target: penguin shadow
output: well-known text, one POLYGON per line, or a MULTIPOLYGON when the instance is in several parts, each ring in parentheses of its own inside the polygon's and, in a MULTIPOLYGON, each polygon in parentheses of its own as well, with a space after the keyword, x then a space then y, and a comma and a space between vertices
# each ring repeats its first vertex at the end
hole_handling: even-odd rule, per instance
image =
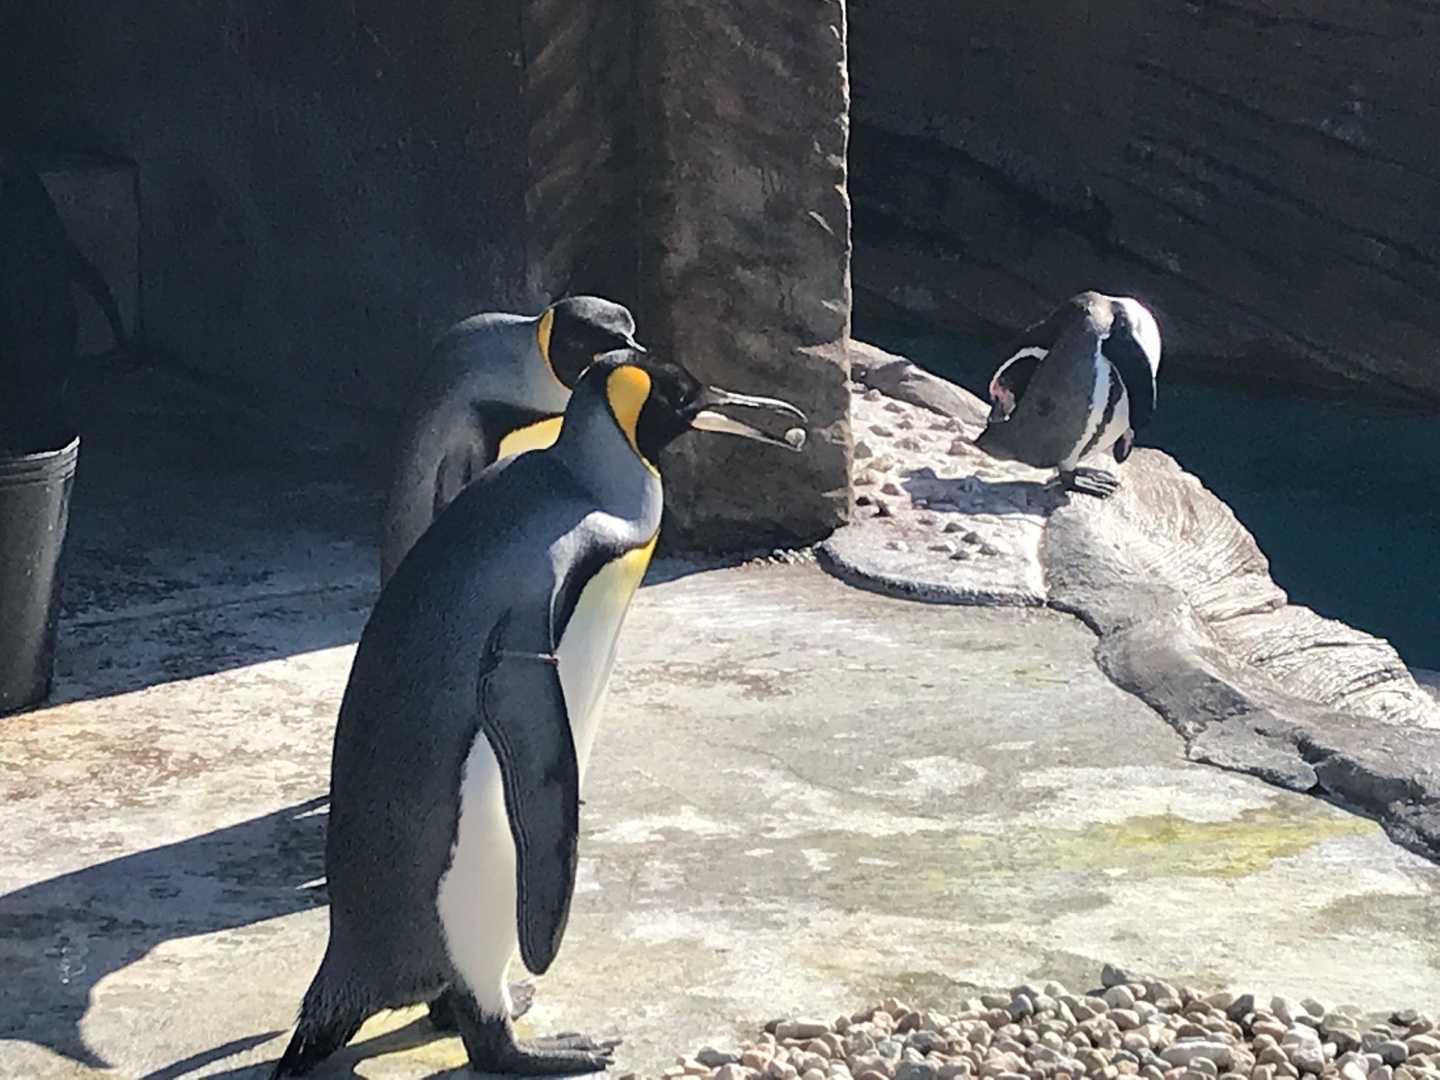
MULTIPOLYGON (((111 1065, 87 1045, 80 1029, 98 982, 140 960, 168 941, 231 930, 326 904, 324 889, 299 887, 322 876, 327 798, 314 798, 232 826, 96 864, 0 895, 0 1040, 21 1040, 43 1047, 86 1067, 107 1068, 111 1065)), ((152 1080, 176 1077, 262 1043, 281 1032, 266 1032, 231 1041, 150 1074, 152 1080)), ((194 1007, 210 1007, 201 999, 194 1007)))
MULTIPOLYGON (((426 1016, 420 1015, 400 1028, 350 1043, 320 1064, 310 1075, 314 1080, 344 1080, 361 1077, 356 1067, 375 1057, 417 1049, 439 1039, 459 1037, 452 1033, 438 1032, 426 1016)), ((207 1050, 144 1076, 140 1080, 176 1080, 207 1064, 250 1049, 269 1039, 288 1032, 271 1032, 263 1035, 251 1036, 207 1050)), ((269 1080, 278 1059, 278 1052, 275 1058, 264 1062, 206 1074, 214 1080, 269 1080)), ((426 1080, 476 1075, 466 1066, 426 1074, 426 1080)))
POLYGON ((1022 514, 1046 516, 1069 502, 1067 493, 1044 481, 1018 480, 990 480, 974 474, 962 477, 948 478, 938 476, 932 468, 925 466, 911 471, 900 484, 913 499, 924 500, 929 510, 938 513, 985 514, 1001 516, 1022 514))

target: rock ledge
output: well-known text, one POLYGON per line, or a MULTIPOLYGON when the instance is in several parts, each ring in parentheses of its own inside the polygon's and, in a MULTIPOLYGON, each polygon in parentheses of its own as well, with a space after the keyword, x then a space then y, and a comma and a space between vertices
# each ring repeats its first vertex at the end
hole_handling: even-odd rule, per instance
POLYGON ((855 584, 934 602, 991 605, 1045 605, 1077 615, 1099 635, 1096 660, 1110 678, 1157 710, 1186 740, 1191 759, 1252 774, 1284 787, 1336 799, 1380 821, 1396 842, 1440 862, 1440 704, 1418 684, 1389 643, 1292 603, 1270 577, 1264 554, 1227 506, 1163 452, 1141 449, 1121 469, 1123 487, 1110 501, 1073 498, 1045 485, 1046 473, 986 458, 969 444, 985 420, 985 405, 966 392, 872 346, 852 342, 857 519, 818 548, 822 565, 855 584))

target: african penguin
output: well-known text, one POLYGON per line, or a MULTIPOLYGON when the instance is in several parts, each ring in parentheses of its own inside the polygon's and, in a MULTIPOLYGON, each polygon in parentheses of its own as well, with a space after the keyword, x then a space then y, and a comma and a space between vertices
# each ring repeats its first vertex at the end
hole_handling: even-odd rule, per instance
POLYGON ((578 296, 560 300, 535 317, 498 313, 477 314, 454 325, 438 340, 402 420, 382 527, 381 580, 385 584, 407 551, 446 505, 484 468, 502 456, 551 445, 572 387, 595 355, 623 347, 645 352, 635 339, 635 323, 627 308, 596 296, 578 296))
POLYGON ((992 408, 987 425, 975 443, 996 458, 1016 460, 1041 468, 1058 467, 1061 484, 1066 489, 1105 498, 1120 486, 1112 473, 1078 464, 1089 453, 1110 450, 1118 463, 1128 458, 1136 433, 1147 425, 1154 413, 1161 348, 1160 330, 1152 314, 1134 298, 1108 296, 1091 291, 1070 298, 1042 321, 1028 328, 1012 348, 1009 358, 996 370, 989 387, 992 408))
POLYGON ((602 356, 580 377, 553 446, 501 460, 482 471, 423 534, 384 587, 359 642, 335 731, 326 858, 330 913, 330 940, 275 1076, 302 1074, 345 1043, 371 1013, 445 996, 475 1070, 524 1075, 584 1072, 604 1068, 613 1045, 575 1036, 522 1047, 513 1035, 505 973, 516 951, 536 975, 548 970, 560 947, 576 879, 579 796, 624 615, 656 545, 664 501, 658 459, 665 446, 689 429, 732 433, 799 450, 804 428, 771 435, 733 414, 751 412, 775 427, 805 421, 788 403, 704 387, 678 365, 625 351, 602 356))

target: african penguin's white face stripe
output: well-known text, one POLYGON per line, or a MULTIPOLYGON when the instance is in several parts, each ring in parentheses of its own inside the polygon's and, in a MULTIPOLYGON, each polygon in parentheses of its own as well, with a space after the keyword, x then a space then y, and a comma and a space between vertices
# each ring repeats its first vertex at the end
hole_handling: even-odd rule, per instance
POLYGON ((1158 378, 1158 371, 1161 355, 1161 339, 1157 321, 1144 305, 1131 297, 1108 298, 1124 307, 1135 338, 1140 345, 1148 360, 1153 374, 1158 378))
POLYGON ((1018 350, 998 369, 1002 371, 1016 361, 1024 358, 1031 357, 1043 360, 1048 353, 1048 348, 1040 346, 1027 346, 1018 350))
MULTIPOLYGON (((1000 386, 1001 377, 1008 368, 1020 359, 1031 358, 1042 360, 1048 355, 1048 348, 1040 346, 1026 346, 1018 350, 996 369, 990 384, 989 392, 992 399, 1007 398, 1011 397, 1000 386)), ((1010 401, 1012 408, 1014 401, 1010 401)))

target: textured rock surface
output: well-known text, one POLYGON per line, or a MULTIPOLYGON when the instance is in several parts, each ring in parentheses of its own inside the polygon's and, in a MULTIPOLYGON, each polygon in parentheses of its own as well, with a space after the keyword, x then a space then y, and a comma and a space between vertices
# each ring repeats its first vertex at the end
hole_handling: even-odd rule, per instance
POLYGON ((852 341, 852 425, 854 432, 855 521, 820 544, 818 554, 828 569, 852 583, 926 601, 1031 607, 1046 602, 1040 551, 1046 514, 1058 504, 1058 496, 1041 488, 1044 472, 994 462, 970 445, 985 416, 980 402, 963 390, 871 345, 852 341))
POLYGON ((521 85, 523 49, 518 5, 445 3, 419 17, 413 8, 369 3, 302 10, 275 0, 205 1, 174 10, 128 0, 99 7, 69 0, 61 3, 7 5, 0 15, 0 32, 16 61, 0 69, 0 137, 105 153, 136 161, 139 181, 142 306, 147 342, 161 355, 268 396, 388 408, 407 386, 428 334, 471 310, 527 305, 524 190, 529 170, 521 85))
MULTIPOLYGON (((718 5, 688 0, 443 4, 424 13, 371 4, 298 13, 274 0, 205 1, 173 14, 123 0, 95 14, 77 0, 0 12, 0 36, 22 60, 0 71, 0 96, 19 105, 0 114, 0 136, 101 148, 136 161, 141 195, 144 329, 158 355, 302 409, 324 401, 391 411, 409 390, 428 340, 453 319, 478 310, 535 310, 564 291, 596 291, 632 305, 642 340, 719 384, 793 399, 813 420, 806 453, 777 467, 773 453, 729 439, 687 440, 668 470, 686 511, 669 524, 670 544, 729 548, 813 541, 845 520, 849 510, 845 340, 850 320, 845 4, 749 0, 718 5)), ((372 413, 360 422, 381 429, 386 419, 372 413)))
POLYGON ((852 192, 856 207, 856 280, 869 298, 965 331, 1011 330, 1046 312, 1055 299, 1093 284, 1146 298, 1167 330, 1167 365, 1212 367, 1237 383, 1270 376, 1414 401, 1440 402, 1440 225, 1440 150, 1430 134, 1437 120, 1435 50, 1440 10, 1399 0, 1359 6, 1343 2, 1168 0, 1145 4, 986 0, 957 13, 950 0, 852 0, 854 133, 852 192))
POLYGON ((683 547, 766 545, 816 540, 847 519, 849 508, 849 433, 845 346, 849 327, 849 208, 846 190, 847 99, 845 5, 836 0, 797 5, 780 0, 741 0, 721 5, 701 0, 671 0, 651 6, 636 22, 647 121, 641 139, 644 247, 640 259, 645 336, 703 378, 734 389, 783 397, 810 417, 810 439, 803 454, 778 460, 774 451, 738 440, 689 438, 677 444, 666 467, 672 493, 668 541, 683 547))
POLYGON ((977 399, 917 369, 907 373, 877 350, 858 347, 872 361, 855 369, 861 379, 876 371, 885 385, 907 387, 908 397, 948 403, 959 394, 958 439, 949 448, 917 440, 910 429, 935 423, 938 411, 885 398, 875 386, 856 394, 856 418, 865 453, 855 461, 861 518, 819 548, 825 564, 843 576, 901 594, 957 603, 1042 602, 1077 614, 1101 635, 1096 657, 1110 676, 1154 707, 1189 740, 1192 758, 1255 773, 1277 784, 1341 799, 1377 816, 1397 839, 1440 858, 1440 703, 1420 687, 1388 643, 1292 604, 1271 579, 1263 553, 1227 507, 1164 453, 1140 450, 1120 470, 1122 490, 1108 501, 1065 496, 1041 485, 1047 474, 980 456, 969 446, 985 415, 977 399), (993 532, 1004 559, 955 559, 939 546, 973 522, 993 532), (886 482, 868 462, 875 454, 895 473, 882 513, 867 493, 886 482), (1009 506, 998 530, 993 519, 997 498, 1009 506), (1003 589, 997 587, 994 567, 1004 568, 1003 589))

